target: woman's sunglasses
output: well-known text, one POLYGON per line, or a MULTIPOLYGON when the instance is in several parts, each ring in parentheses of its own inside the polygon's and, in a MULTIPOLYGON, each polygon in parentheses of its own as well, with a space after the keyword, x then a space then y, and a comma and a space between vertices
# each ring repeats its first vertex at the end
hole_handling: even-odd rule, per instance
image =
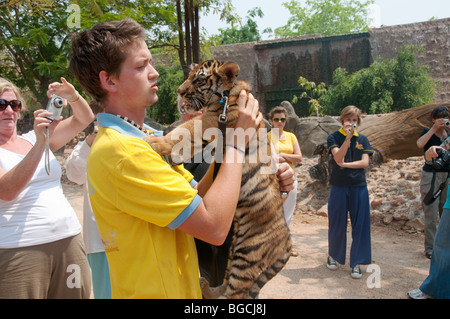
POLYGON ((7 107, 9 105, 10 105, 13 111, 16 112, 22 108, 22 104, 20 100, 14 100, 8 101, 4 99, 0 99, 0 111, 4 111, 7 107))
POLYGON ((272 118, 273 121, 278 122, 285 122, 286 120, 286 118, 284 117, 282 118, 272 118))

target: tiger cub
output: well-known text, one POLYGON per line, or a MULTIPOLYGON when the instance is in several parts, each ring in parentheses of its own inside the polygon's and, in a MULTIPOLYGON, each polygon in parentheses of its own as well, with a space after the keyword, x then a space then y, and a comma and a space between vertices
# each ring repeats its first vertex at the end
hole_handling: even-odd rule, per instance
MULTIPOLYGON (((211 288, 205 278, 199 278, 204 298, 253 298, 257 297, 261 288, 284 267, 290 257, 292 245, 289 231, 284 218, 278 180, 275 174, 267 174, 272 165, 270 160, 262 161, 258 156, 258 161, 252 160, 248 157, 253 156, 251 148, 247 146, 239 199, 233 222, 233 237, 223 284, 219 287, 211 288)), ((204 113, 194 119, 202 121, 202 133, 209 128, 218 128, 218 116, 224 111, 224 105, 220 102, 228 92, 227 127, 233 127, 238 115, 237 99, 242 89, 250 93, 250 84, 245 81, 236 81, 240 69, 237 64, 230 62, 224 63, 213 60, 203 62, 192 69, 187 79, 178 89, 179 95, 189 103, 183 106, 192 113, 204 107, 204 113)), ((189 129, 193 138, 194 128, 193 120, 190 120, 163 137, 146 137, 147 142, 159 153, 163 155, 170 155, 175 143, 183 143, 185 139, 172 139, 171 135, 178 136, 177 132, 180 128, 189 129)), ((271 154, 271 147, 266 137, 268 132, 263 130, 265 136, 257 136, 258 140, 264 138, 266 142, 258 147, 268 148, 261 154, 271 154)), ((208 139, 202 144, 213 142, 208 139)), ((195 151, 191 141, 191 151, 195 151)), ((261 128, 265 127, 262 121, 261 128)))

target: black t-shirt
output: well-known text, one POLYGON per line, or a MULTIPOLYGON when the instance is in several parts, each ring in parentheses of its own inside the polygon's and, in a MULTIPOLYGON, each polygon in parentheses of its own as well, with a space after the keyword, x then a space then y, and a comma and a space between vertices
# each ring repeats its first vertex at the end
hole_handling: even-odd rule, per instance
MULTIPOLYGON (((332 163, 330 181, 331 185, 345 187, 349 186, 356 187, 361 187, 366 186, 366 178, 364 169, 355 169, 345 168, 338 166, 333 158, 332 163)), ((361 160, 363 154, 373 155, 373 151, 367 138, 367 137, 361 134, 355 133, 350 142, 349 150, 345 154, 344 162, 352 162, 361 160)), ((341 129, 329 135, 327 139, 328 149, 330 153, 332 149, 338 147, 339 149, 344 142, 346 137, 344 130, 341 129)))

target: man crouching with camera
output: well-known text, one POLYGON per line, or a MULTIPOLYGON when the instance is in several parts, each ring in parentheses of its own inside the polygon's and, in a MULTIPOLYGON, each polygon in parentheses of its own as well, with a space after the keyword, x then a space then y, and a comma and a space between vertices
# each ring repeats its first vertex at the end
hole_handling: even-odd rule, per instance
POLYGON ((425 223, 424 230, 425 237, 424 248, 426 257, 430 259, 433 251, 434 239, 438 223, 438 219, 441 215, 447 198, 448 172, 450 171, 450 153, 446 154, 446 150, 450 148, 448 144, 449 136, 448 132, 450 111, 444 106, 437 106, 431 113, 431 119, 433 126, 429 129, 423 129, 420 137, 417 141, 417 147, 423 148, 425 156, 425 163, 422 169, 420 187, 421 197, 425 223))

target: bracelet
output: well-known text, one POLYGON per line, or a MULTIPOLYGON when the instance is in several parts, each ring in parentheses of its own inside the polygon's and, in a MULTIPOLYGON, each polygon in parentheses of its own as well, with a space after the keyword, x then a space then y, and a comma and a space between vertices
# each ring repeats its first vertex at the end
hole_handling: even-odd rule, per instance
POLYGON ((76 99, 72 101, 69 100, 69 103, 73 103, 77 102, 80 98, 80 93, 79 95, 78 91, 76 91, 76 95, 77 95, 76 99))
POLYGON ((225 144, 225 146, 228 146, 234 148, 244 154, 245 154, 245 151, 241 149, 234 145, 230 144, 225 144))

